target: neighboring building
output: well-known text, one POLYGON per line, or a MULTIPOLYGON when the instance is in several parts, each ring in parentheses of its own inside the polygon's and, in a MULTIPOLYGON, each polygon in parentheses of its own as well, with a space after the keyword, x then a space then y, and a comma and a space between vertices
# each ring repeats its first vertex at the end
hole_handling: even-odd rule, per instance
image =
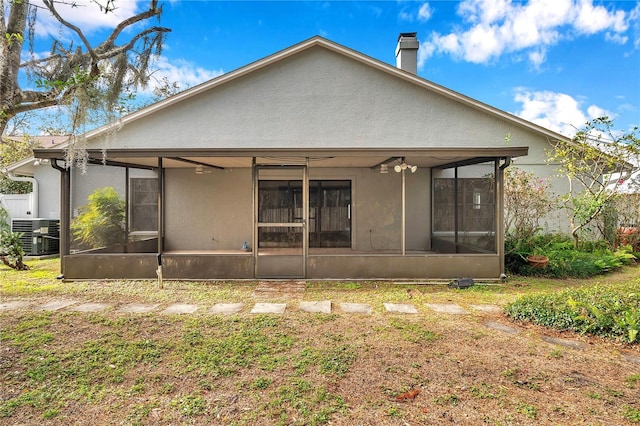
MULTIPOLYGON (((35 150, 36 161, 50 161, 51 167, 33 167, 35 177, 47 172, 47 185, 61 184, 61 265, 65 279, 154 278, 158 253, 162 255, 164 277, 186 279, 329 278, 499 278, 504 269, 502 179, 513 158, 540 176, 549 175, 545 151, 561 135, 416 76, 418 42, 414 33, 400 35, 397 49, 398 67, 394 67, 320 37, 310 39, 124 117, 115 133, 107 126, 86 134, 90 164, 85 175, 75 168, 65 169, 64 147, 35 150), (127 201, 127 228, 131 237, 127 244, 90 251, 79 251, 69 233, 69 218, 75 217, 91 192, 103 186, 114 186, 127 201)), ((56 207, 41 200, 40 211, 53 212, 56 207)))

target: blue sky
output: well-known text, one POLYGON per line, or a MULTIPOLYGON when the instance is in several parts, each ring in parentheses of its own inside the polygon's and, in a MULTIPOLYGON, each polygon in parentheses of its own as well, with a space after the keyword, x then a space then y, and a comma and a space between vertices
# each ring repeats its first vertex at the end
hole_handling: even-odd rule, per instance
MULTIPOLYGON (((185 88, 238 68, 314 36, 319 35, 382 61, 395 65, 395 48, 399 32, 417 32, 420 42, 418 75, 426 79, 559 132, 569 135, 591 118, 607 114, 615 119, 616 128, 626 130, 640 124, 640 1, 547 0, 513 1, 508 0, 444 1, 194 1, 174 0, 165 2, 161 25, 173 29, 166 39, 163 55, 157 62, 158 75, 178 82, 185 88)), ((104 16, 93 6, 73 9, 73 21, 87 30, 92 38, 98 39, 118 21, 143 7, 144 3, 131 0, 116 0, 116 16, 104 16)), ((46 25, 44 20, 38 31, 40 44, 61 31, 55 24, 46 25)))

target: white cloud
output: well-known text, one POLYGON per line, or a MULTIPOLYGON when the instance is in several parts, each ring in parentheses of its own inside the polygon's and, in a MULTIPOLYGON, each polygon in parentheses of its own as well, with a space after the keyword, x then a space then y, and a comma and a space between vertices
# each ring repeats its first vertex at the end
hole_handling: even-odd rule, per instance
POLYGON ((424 22, 428 21, 431 17, 433 13, 433 10, 429 4, 430 3, 425 3, 420 6, 420 7, 418 11, 418 20, 422 22, 424 22))
POLYGON ((430 46, 430 50, 419 59, 420 68, 431 55, 438 53, 450 55, 457 59, 475 63, 488 63, 505 54, 524 51, 535 67, 539 67, 545 59, 548 47, 567 37, 604 33, 606 40, 621 44, 627 43, 628 38, 624 33, 629 29, 630 23, 640 19, 640 5, 628 13, 622 10, 615 10, 599 5, 594 7, 593 0, 532 0, 522 3, 511 0, 464 0, 459 4, 457 12, 463 18, 464 24, 447 34, 433 33, 422 44, 430 46))
POLYGON ((576 6, 578 10, 575 22, 575 28, 584 33, 588 34, 592 34, 609 29, 619 32, 627 31, 628 26, 625 19, 625 11, 619 11, 611 12, 602 6, 596 6, 594 7, 591 0, 582 0, 576 6))
POLYGON ((400 20, 411 22, 417 20, 421 22, 425 22, 429 20, 433 14, 433 10, 429 4, 430 3, 423 3, 417 10, 413 10, 409 11, 405 9, 400 11, 398 16, 400 20))
POLYGON ((546 49, 542 48, 538 50, 532 50, 528 55, 530 63, 532 64, 534 68, 539 69, 541 65, 545 62, 546 58, 546 49))
POLYGON ((595 105, 591 105, 587 107, 586 111, 583 111, 580 101, 567 94, 548 91, 531 91, 521 88, 516 90, 514 100, 522 105, 521 109, 515 113, 516 115, 541 126, 557 132, 566 136, 571 137, 588 121, 598 117, 607 116, 614 118, 615 114, 595 105))
MULTIPOLYGON (((156 69, 151 80, 151 86, 153 86, 155 81, 160 82, 165 78, 171 83, 177 82, 183 90, 207 81, 224 74, 223 70, 210 70, 197 66, 193 63, 182 59, 170 60, 163 56, 156 59, 154 64, 156 69)), ((147 90, 152 90, 152 87, 147 90)))
MULTIPOLYGON (((76 0, 72 2, 55 2, 56 9, 61 17, 72 24, 77 26, 86 34, 90 34, 94 31, 104 29, 113 29, 122 21, 140 12, 139 1, 134 0, 115 2, 116 9, 108 13, 101 11, 99 6, 95 2, 88 0, 76 0)), ((60 23, 46 9, 40 0, 35 0, 33 4, 39 6, 37 13, 37 17, 38 23, 35 28, 37 36, 44 37, 52 36, 59 39, 65 39, 69 37, 70 30, 62 28, 60 23)), ((99 3, 106 4, 106 1, 100 0, 99 3)))
POLYGON ((610 42, 622 45, 626 44, 629 38, 620 34, 616 33, 611 33, 607 32, 605 35, 605 40, 609 41, 610 42))

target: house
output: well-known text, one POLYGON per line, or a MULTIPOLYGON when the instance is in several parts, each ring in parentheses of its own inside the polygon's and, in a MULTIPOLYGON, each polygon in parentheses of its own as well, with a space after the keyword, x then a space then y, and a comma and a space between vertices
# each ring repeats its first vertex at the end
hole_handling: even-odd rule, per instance
POLYGON ((34 150, 39 172, 47 160, 60 185, 61 267, 65 279, 155 278, 158 259, 162 261, 165 279, 287 279, 443 278, 499 278, 504 271, 502 179, 504 170, 514 159, 540 175, 548 175, 545 151, 550 141, 563 136, 421 78, 416 73, 418 41, 414 32, 398 36, 396 67, 320 37, 314 37, 124 117, 116 126, 106 126, 85 134, 89 165, 84 175, 76 167, 66 167, 64 147, 34 150), (73 240, 68 226, 91 192, 103 186, 113 186, 127 202, 127 243, 84 251, 73 240))

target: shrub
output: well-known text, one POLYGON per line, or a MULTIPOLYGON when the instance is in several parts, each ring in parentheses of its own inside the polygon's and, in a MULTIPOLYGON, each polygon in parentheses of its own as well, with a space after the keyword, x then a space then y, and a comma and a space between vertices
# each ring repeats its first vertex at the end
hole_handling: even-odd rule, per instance
POLYGON ((569 237, 556 234, 545 234, 536 236, 525 241, 509 239, 505 240, 505 269, 509 274, 527 276, 543 276, 553 278, 585 278, 608 272, 630 263, 636 259, 631 246, 621 246, 613 252, 604 241, 583 243, 580 249, 575 249, 573 243, 569 237), (543 269, 530 267, 527 263, 526 256, 531 254, 543 254, 549 258, 549 265, 543 269))
POLYGON ((110 187, 106 187, 95 190, 88 198, 88 204, 81 209, 81 214, 74 219, 71 224, 71 229, 75 238, 81 242, 93 248, 103 247, 124 242, 126 237, 125 222, 125 202, 120 199, 114 188, 110 187))
POLYGON ((6 265, 17 270, 27 270, 30 268, 25 264, 23 262, 24 252, 20 238, 23 234, 12 232, 9 225, 9 216, 5 209, 0 207, 0 260, 6 265))
POLYGON ((530 321, 536 324, 561 330, 567 330, 609 337, 613 337, 625 342, 636 343, 640 341, 640 295, 635 287, 638 282, 605 286, 597 285, 585 288, 567 290, 553 294, 541 294, 522 296, 505 308, 505 313, 517 320, 530 321))

